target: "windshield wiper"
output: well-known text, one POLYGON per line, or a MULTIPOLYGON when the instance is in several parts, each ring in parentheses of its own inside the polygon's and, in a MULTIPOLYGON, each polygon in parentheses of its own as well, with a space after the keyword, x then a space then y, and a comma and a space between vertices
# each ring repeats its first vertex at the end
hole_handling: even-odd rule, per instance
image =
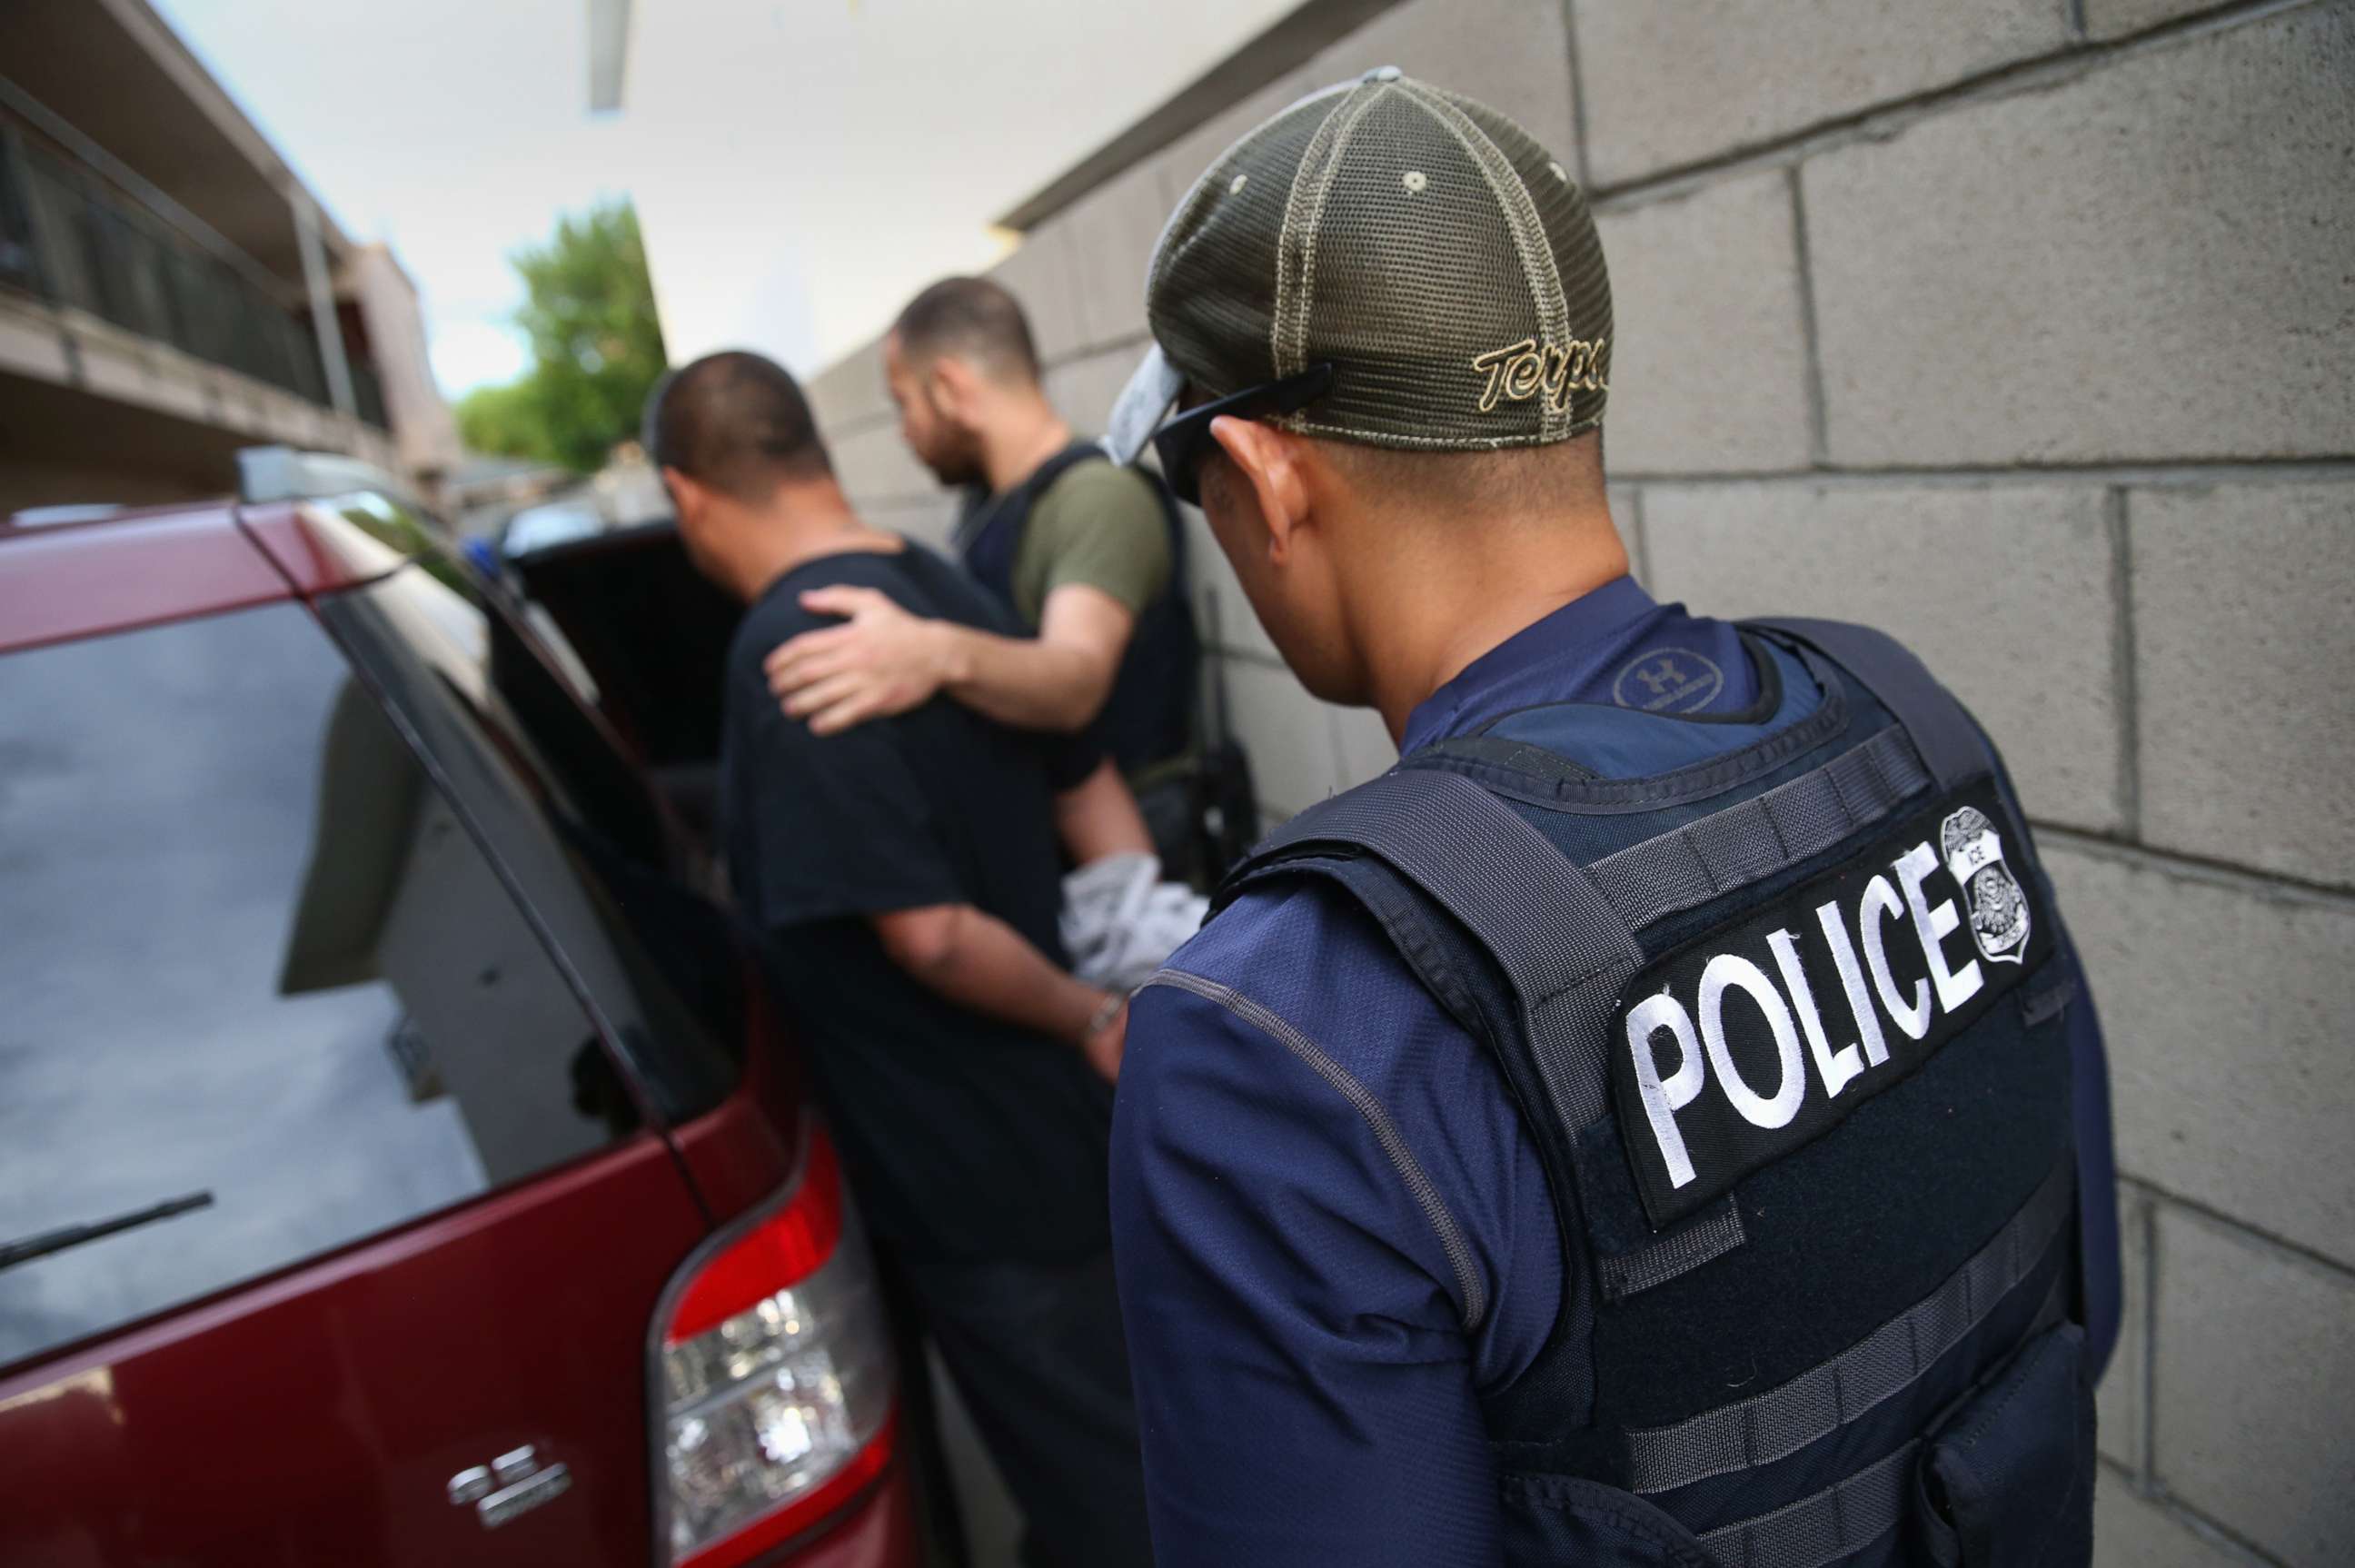
POLYGON ((158 1202, 153 1206, 90 1223, 68 1226, 0 1244, 0 1270, 55 1253, 116 1233, 212 1205, 215 1195, 208 1190, 158 1202))

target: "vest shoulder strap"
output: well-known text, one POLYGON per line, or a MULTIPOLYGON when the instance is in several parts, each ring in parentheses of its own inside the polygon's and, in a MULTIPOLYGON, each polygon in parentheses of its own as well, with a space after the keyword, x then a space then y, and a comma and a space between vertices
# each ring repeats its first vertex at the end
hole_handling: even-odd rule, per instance
POLYGON ((1092 462, 1110 462, 1111 458, 1097 443, 1075 442, 1045 461, 1026 478, 1021 487, 1032 504, 1066 473, 1074 468, 1092 462))
MULTIPOLYGON (((987 505, 970 542, 977 542, 979 531, 994 525, 1002 518, 1027 517, 1051 487, 1069 472, 1092 463, 1115 461, 1099 442, 1077 441, 1046 460, 995 506, 987 505)), ((1162 511, 1172 559, 1171 591, 1163 597, 1174 599, 1192 624, 1182 585, 1187 581, 1185 532, 1176 504, 1161 478, 1150 470, 1133 466, 1130 471, 1148 485, 1162 511)))
POLYGON ((1768 618, 1743 623, 1802 642, 1827 656, 1867 688, 1909 734, 1923 765, 1941 789, 1952 789, 1966 782, 1989 774, 1993 764, 1988 749, 1965 709, 1909 649, 1882 631, 1855 624, 1808 618, 1768 618))
POLYGON ((1026 522, 1032 508, 1055 481, 1072 469, 1092 461, 1111 461, 1108 455, 1097 443, 1074 442, 1041 463, 1015 485, 993 497, 982 490, 969 491, 964 513, 957 525, 955 545, 970 562, 985 538, 1026 522))
POLYGON ((1551 1106, 1568 1129, 1582 1125, 1603 1112, 1600 1012, 1614 1000, 1618 984, 1641 963, 1641 953, 1625 919, 1585 872, 1487 788, 1457 773, 1412 769, 1393 771, 1304 812, 1271 835, 1220 890, 1221 906, 1247 880, 1286 859, 1336 849, 1372 855, 1430 898, 1490 953, 1512 986, 1551 1106))

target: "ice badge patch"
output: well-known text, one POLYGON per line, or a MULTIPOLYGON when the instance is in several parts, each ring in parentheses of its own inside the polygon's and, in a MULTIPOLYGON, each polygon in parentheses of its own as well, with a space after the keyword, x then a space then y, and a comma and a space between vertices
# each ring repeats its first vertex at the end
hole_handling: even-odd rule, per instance
POLYGON ((1941 827, 1942 847, 1947 868, 1966 896, 1970 928, 1979 952, 1987 961, 2021 963, 2031 928, 2027 897, 2005 861, 2001 838, 1986 815, 1975 807, 1966 806, 1945 817, 1941 827))

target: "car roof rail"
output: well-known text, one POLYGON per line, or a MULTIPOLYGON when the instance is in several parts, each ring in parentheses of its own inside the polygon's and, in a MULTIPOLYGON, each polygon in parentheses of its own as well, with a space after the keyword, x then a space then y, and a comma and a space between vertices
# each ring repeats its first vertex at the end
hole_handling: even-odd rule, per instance
POLYGON ((29 528, 67 525, 105 519, 127 510, 123 505, 112 503, 45 505, 21 508, 0 519, 0 527, 29 528))
POLYGON ((252 505, 298 500, 322 499, 364 492, 377 493, 415 506, 409 486, 381 467, 344 454, 302 450, 284 445, 243 448, 238 453, 239 500, 252 505))

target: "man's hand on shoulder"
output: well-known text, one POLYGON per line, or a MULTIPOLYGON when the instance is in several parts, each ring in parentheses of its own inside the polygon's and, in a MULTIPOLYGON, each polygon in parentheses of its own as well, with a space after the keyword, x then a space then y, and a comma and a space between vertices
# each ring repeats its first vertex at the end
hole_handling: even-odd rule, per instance
POLYGON ((773 651, 763 663, 768 683, 789 718, 807 720, 813 735, 834 734, 871 720, 905 713, 932 699, 950 677, 953 627, 912 615, 882 592, 860 586, 832 586, 802 593, 801 607, 813 613, 845 617, 841 624, 799 634, 773 651))

